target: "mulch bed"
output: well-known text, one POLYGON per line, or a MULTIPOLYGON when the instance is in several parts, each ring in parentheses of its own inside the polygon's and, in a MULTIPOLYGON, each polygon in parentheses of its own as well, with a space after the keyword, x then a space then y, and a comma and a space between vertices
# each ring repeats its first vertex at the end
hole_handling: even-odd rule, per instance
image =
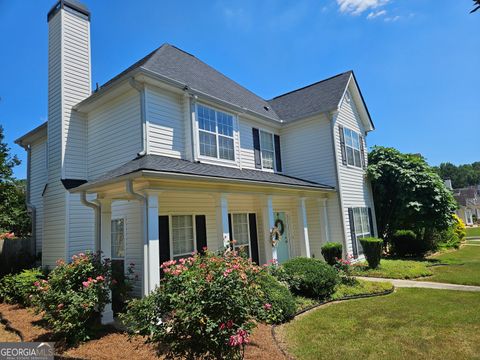
MULTIPOLYGON (((128 335, 124 333, 109 327, 105 327, 103 332, 93 339, 73 348, 66 347, 64 343, 58 341, 52 332, 45 328, 40 315, 36 315, 32 309, 23 308, 17 305, 0 304, 0 317, 8 322, 9 326, 18 331, 23 341, 33 341, 37 342, 56 341, 56 350, 65 358, 88 359, 123 359, 128 360, 137 359, 162 359, 164 356, 157 356, 155 348, 150 344, 145 344, 142 337, 133 337, 129 339, 128 335)), ((252 336, 250 344, 246 347, 245 359, 252 359, 279 360, 286 359, 275 343, 271 331, 271 326, 259 324, 252 336)))

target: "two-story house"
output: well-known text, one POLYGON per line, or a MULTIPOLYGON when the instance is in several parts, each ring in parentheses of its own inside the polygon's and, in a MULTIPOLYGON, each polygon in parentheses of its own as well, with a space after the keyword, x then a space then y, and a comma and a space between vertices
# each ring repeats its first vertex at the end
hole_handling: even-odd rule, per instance
POLYGON ((358 238, 377 234, 371 189, 364 170, 367 162, 365 137, 374 127, 353 72, 349 71, 268 100, 261 98, 190 54, 172 45, 164 44, 94 91, 91 84, 90 13, 84 5, 72 0, 61 0, 48 12, 48 121, 16 141, 28 151, 28 206, 33 216, 33 232, 43 265, 53 267, 57 259, 70 259, 73 254, 88 250, 101 250, 107 257, 135 264, 140 277, 135 289, 140 294, 147 294, 160 283, 160 263, 169 259, 178 259, 206 247, 212 250, 222 249, 236 239, 234 249, 242 247, 255 262, 262 263, 275 258, 281 263, 292 257, 300 256, 321 258, 321 245, 329 241, 343 242, 345 255, 360 257, 362 253, 358 238), (280 232, 279 241, 272 246, 271 231, 275 226, 280 232))

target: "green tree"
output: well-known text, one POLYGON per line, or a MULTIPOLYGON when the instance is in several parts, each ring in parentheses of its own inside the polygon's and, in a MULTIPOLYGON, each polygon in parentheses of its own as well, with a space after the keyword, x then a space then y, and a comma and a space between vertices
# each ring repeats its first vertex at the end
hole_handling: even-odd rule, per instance
POLYGON ((476 185, 480 183, 480 162, 475 162, 471 164, 465 164, 457 166, 448 162, 440 164, 440 166, 435 168, 436 171, 440 176, 443 180, 451 179, 453 188, 461 188, 469 186, 476 185))
POLYGON ((428 165, 424 158, 420 155, 404 154, 393 148, 375 147, 369 155, 369 165, 367 169, 367 174, 372 184, 379 233, 387 242, 396 230, 403 229, 409 229, 413 230, 426 241, 432 237, 433 232, 447 229, 452 223, 452 214, 456 208, 456 204, 452 195, 434 169, 428 165))
POLYGON ((0 126, 0 231, 12 231, 21 236, 26 235, 30 232, 30 219, 27 212, 25 197, 25 181, 16 179, 13 175, 13 168, 21 163, 17 157, 10 154, 10 149, 4 141, 4 128, 0 126))

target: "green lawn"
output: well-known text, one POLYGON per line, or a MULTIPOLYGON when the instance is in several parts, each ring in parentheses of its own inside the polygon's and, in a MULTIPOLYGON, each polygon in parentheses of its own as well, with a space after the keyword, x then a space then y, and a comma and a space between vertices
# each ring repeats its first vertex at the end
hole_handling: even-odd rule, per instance
POLYGON ((476 227, 474 228, 468 228, 466 229, 467 235, 467 237, 474 237, 472 236, 480 237, 480 227, 476 227))
MULTIPOLYGON (((339 284, 336 288, 334 294, 332 294, 331 299, 334 300, 340 299, 351 296, 364 295, 376 294, 385 292, 393 289, 393 285, 388 282, 376 282, 360 280, 357 280, 355 284, 351 285, 339 284)), ((319 303, 319 301, 314 299, 307 298, 300 296, 296 296, 297 307, 297 311, 303 310, 319 303)))
POLYGON ((287 345, 288 352, 298 359, 423 359, 472 359, 480 357, 480 293, 424 289, 398 289, 394 294, 372 298, 347 301, 320 308, 299 317, 278 329, 280 336, 287 345))
POLYGON ((431 258, 438 260, 442 263, 446 263, 449 265, 443 265, 432 267, 433 275, 426 280, 430 281, 441 282, 468 285, 475 285, 480 286, 480 246, 474 246, 465 245, 460 250, 444 253, 431 258))
POLYGON ((403 260, 391 260, 383 259, 377 269, 369 269, 366 264, 360 264, 355 266, 354 274, 358 276, 379 277, 383 278, 406 279, 412 279, 432 275, 432 271, 429 267, 429 262, 425 261, 403 260))

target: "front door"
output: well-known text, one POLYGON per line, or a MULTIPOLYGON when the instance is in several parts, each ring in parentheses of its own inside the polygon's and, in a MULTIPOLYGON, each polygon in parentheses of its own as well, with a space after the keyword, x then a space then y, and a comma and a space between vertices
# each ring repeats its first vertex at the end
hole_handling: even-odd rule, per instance
POLYGON ((277 259, 279 264, 282 264, 290 258, 290 254, 289 247, 290 249, 289 239, 288 233, 289 234, 288 228, 287 217, 285 212, 275 212, 275 226, 279 229, 281 236, 280 240, 277 244, 277 259))

